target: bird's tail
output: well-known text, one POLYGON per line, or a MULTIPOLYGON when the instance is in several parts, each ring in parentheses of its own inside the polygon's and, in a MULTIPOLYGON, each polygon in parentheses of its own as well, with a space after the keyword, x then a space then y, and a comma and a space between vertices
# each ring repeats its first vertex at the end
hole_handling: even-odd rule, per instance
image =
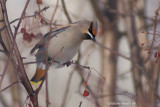
POLYGON ((47 70, 43 69, 37 67, 36 72, 30 81, 30 82, 32 85, 37 84, 39 84, 40 85, 42 81, 45 77, 46 71, 47 70))

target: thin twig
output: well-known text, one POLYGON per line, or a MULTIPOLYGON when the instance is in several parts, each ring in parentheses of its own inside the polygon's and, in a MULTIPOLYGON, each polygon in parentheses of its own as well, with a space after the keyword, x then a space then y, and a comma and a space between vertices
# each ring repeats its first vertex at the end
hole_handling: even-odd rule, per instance
MULTIPOLYGON (((95 42, 96 44, 105 49, 113 53, 114 54, 119 56, 132 62, 137 68, 141 70, 145 77, 149 79, 149 76, 147 72, 145 72, 144 67, 139 65, 138 63, 130 58, 123 55, 124 54, 118 53, 118 52, 111 49, 105 46, 104 46, 101 44, 97 42, 95 42)), ((147 81, 152 89, 154 89, 153 84, 152 85, 151 81, 147 80, 147 81)))
POLYGON ((45 63, 46 67, 45 71, 46 69, 45 79, 46 81, 45 80, 46 86, 46 107, 49 107, 49 98, 48 85, 48 68, 49 70, 48 61, 48 49, 49 39, 51 36, 52 28, 52 24, 56 11, 58 7, 59 0, 57 0, 55 8, 53 11, 53 13, 51 17, 50 24, 50 33, 46 41, 44 42, 46 42, 45 49, 45 63))
MULTIPOLYGON (((150 46, 149 50, 150 52, 153 47, 155 40, 157 27, 157 23, 159 14, 160 6, 156 11, 155 13, 156 17, 155 15, 154 25, 153 38, 152 42, 150 46)), ((151 56, 151 55, 150 53, 146 61, 145 62, 147 63, 151 56)))
POLYGON ((82 103, 82 100, 79 105, 79 107, 81 107, 82 103))
MULTIPOLYGON (((5 64, 5 66, 2 72, 2 74, 0 82, 0 88, 1 90, 1 86, 5 75, 9 65, 11 59, 12 59, 13 54, 13 50, 14 42, 13 45, 11 47, 10 52, 8 52, 8 51, 1 37, 1 35, 0 33, 1 44, 3 48, 4 48, 7 53, 9 53, 10 53, 8 58, 5 64)), ((8 55, 9 54, 7 54, 7 55, 8 55)))
POLYGON ((0 89, 0 93, 4 91, 9 88, 18 83, 20 83, 20 81, 16 81, 14 82, 8 86, 1 90, 0 89))
MULTIPOLYGON (((87 85, 86 88, 87 88, 94 99, 97 107, 100 107, 99 100, 98 102, 97 97, 89 85, 87 85)), ((80 72, 78 72, 82 79, 82 83, 83 81, 84 83, 85 79, 80 72)), ((80 67, 78 66, 77 65, 77 70, 81 71, 80 67)))
POLYGON ((119 56, 132 62, 132 59, 128 57, 127 57, 124 55, 120 53, 118 53, 118 52, 111 49, 105 46, 98 42, 95 42, 95 43, 106 50, 107 50, 114 54, 119 56))
MULTIPOLYGON (((40 62, 43 62, 44 64, 45 60, 40 60, 42 61, 38 61, 28 62, 23 63, 24 65, 33 64, 40 62)), ((54 58, 50 60, 52 60, 52 63, 56 63, 60 64, 60 62, 54 60, 54 58)))
POLYGON ((38 95, 40 90, 41 90, 42 86, 43 86, 44 80, 43 80, 40 85, 35 91, 36 92, 34 93, 38 95))
POLYGON ((64 0, 62 0, 62 5, 63 9, 68 21, 70 22, 68 23, 72 23, 72 21, 67 10, 66 5, 64 0))
MULTIPOLYGON (((36 17, 38 14, 38 12, 35 12, 35 14, 26 16, 25 15, 22 19, 33 17, 36 17)), ((12 20, 14 21, 9 22, 9 24, 12 24, 17 21, 21 19, 22 18, 18 18, 16 19, 12 20)), ((40 13, 47 10, 49 7, 45 7, 41 10, 40 10, 39 14, 40 13)), ((6 27, 7 26, 5 26, 1 28, 0 31, 4 30, 6 27)))
POLYGON ((61 107, 65 107, 67 98, 68 97, 70 85, 74 71, 74 69, 70 74, 68 78, 69 78, 67 82, 66 88, 63 98, 61 107))
POLYGON ((5 53, 8 54, 9 54, 8 50, 3 41, 2 38, 1 31, 0 34, 0 44, 1 44, 3 48, 5 53))

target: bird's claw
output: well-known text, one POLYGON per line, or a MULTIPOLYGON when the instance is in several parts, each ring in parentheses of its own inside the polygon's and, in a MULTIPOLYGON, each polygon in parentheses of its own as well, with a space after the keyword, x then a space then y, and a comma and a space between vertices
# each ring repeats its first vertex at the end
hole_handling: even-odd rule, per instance
POLYGON ((66 65, 68 68, 73 62, 74 61, 69 61, 63 64, 66 65))

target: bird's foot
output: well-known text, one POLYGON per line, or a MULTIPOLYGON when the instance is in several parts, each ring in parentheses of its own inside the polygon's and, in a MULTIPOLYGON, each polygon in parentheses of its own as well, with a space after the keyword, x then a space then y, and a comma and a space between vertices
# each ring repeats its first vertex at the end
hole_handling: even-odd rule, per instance
POLYGON ((63 64, 67 66, 67 67, 71 65, 73 62, 74 61, 69 61, 63 64))

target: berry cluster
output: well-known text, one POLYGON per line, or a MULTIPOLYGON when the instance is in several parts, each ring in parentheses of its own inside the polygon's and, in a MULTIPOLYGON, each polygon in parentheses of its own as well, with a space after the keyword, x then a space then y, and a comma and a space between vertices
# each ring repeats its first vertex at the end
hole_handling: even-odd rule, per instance
POLYGON ((85 81, 84 84, 85 89, 83 93, 83 95, 84 97, 89 96, 89 93, 86 88, 87 84, 87 81, 85 81))
POLYGON ((85 91, 84 89, 83 96, 85 97, 89 96, 89 91, 88 93, 86 86, 87 88, 87 84, 91 74, 91 71, 89 71, 88 75, 84 83, 85 91))
POLYGON ((36 36, 32 33, 28 33, 25 28, 21 28, 21 33, 23 33, 23 40, 30 42, 31 42, 32 38, 36 36))

